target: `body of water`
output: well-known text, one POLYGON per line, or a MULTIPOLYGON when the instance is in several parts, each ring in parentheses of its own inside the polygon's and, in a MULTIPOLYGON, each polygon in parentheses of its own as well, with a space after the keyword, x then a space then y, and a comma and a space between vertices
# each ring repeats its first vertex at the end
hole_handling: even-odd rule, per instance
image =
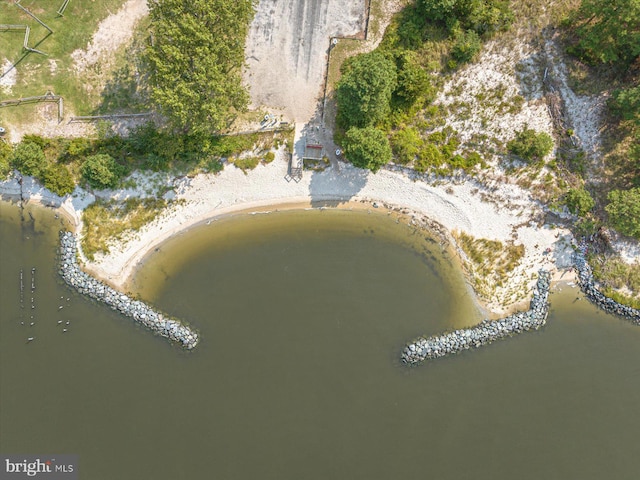
POLYGON ((139 271, 130 287, 145 300, 198 328, 203 338, 195 352, 185 352, 112 311, 78 295, 63 284, 56 271, 55 254, 60 223, 49 210, 36 209, 22 221, 18 207, 0 204, 0 452, 5 453, 78 453, 80 479, 325 479, 329 478, 548 479, 636 479, 640 468, 640 412, 640 329, 591 307, 574 288, 552 293, 549 323, 544 329, 410 369, 399 362, 402 345, 417 335, 437 333, 481 319, 457 268, 437 242, 385 215, 340 211, 283 212, 266 215, 242 215, 198 227, 160 246, 139 271), (22 269, 25 288, 21 298, 18 279, 22 269))

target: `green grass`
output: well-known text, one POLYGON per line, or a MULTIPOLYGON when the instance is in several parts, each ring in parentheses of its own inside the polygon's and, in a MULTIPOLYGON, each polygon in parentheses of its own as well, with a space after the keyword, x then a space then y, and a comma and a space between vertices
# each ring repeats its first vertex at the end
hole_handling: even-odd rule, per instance
POLYGON ((129 199, 122 203, 113 201, 107 202, 98 200, 83 211, 83 237, 81 243, 83 251, 89 260, 93 260, 96 253, 109 253, 109 243, 122 239, 128 234, 137 231, 144 225, 152 221, 166 206, 166 201, 161 199, 129 199))
POLYGON ((64 15, 59 17, 56 13, 63 0, 22 0, 21 5, 28 9, 53 30, 52 34, 11 2, 4 0, 0 2, 0 22, 10 24, 27 24, 31 29, 29 46, 45 52, 47 56, 36 53, 23 51, 22 47, 24 32, 0 32, 0 61, 4 62, 4 57, 16 65, 18 77, 11 94, 0 93, 0 99, 42 95, 49 90, 63 96, 66 104, 73 107, 77 114, 89 114, 99 100, 99 92, 87 93, 87 78, 76 74, 73 70, 73 61, 71 54, 75 49, 85 49, 100 21, 119 10, 124 0, 92 0, 90 4, 73 0, 69 3, 64 15), (52 60, 56 65, 55 73, 51 71, 52 60))
POLYGON ((474 288, 481 297, 489 299, 493 292, 495 287, 504 287, 509 279, 510 275, 519 264, 525 253, 524 245, 505 244, 499 241, 473 237, 463 232, 454 232, 454 237, 468 259, 466 266, 471 273, 474 281, 474 288))

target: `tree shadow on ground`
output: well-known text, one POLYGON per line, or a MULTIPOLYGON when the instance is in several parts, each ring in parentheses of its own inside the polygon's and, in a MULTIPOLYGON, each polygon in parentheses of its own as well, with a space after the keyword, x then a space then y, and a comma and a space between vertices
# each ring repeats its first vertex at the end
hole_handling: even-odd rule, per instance
POLYGON ((333 130, 322 121, 322 102, 320 102, 311 120, 303 127, 300 142, 303 152, 305 140, 313 144, 323 145, 322 154, 329 163, 319 162, 327 168, 320 170, 305 170, 303 175, 311 175, 309 187, 312 206, 316 208, 326 207, 328 208, 335 207, 353 200, 366 185, 370 172, 366 170, 355 168, 351 164, 343 162, 341 157, 336 154, 337 147, 333 140, 333 130))

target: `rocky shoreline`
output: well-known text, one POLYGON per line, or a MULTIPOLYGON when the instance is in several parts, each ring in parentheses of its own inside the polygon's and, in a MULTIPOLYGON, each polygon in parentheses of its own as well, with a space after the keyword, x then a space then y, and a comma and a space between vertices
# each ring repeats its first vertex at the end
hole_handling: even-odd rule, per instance
POLYGON ((402 362, 411 365, 415 365, 429 359, 433 359, 457 353, 472 348, 476 348, 510 336, 530 330, 536 330, 545 325, 549 307, 548 299, 551 277, 549 272, 542 270, 538 274, 538 278, 528 311, 517 313, 496 321, 484 320, 477 326, 427 338, 421 337, 406 346, 402 353, 402 362))
POLYGON ((75 236, 71 232, 60 231, 60 265, 59 272, 66 283, 82 294, 106 304, 115 310, 132 319, 156 333, 182 345, 186 349, 191 350, 197 345, 199 338, 196 332, 176 319, 172 318, 153 309, 143 302, 131 299, 126 295, 97 280, 88 274, 81 270, 77 262, 77 248, 75 236))
POLYGON ((593 303, 604 311, 620 316, 629 320, 635 324, 640 326, 640 310, 621 304, 606 296, 597 289, 593 276, 592 270, 586 259, 586 255, 588 247, 583 240, 574 254, 574 267, 577 272, 578 283, 585 296, 593 303))

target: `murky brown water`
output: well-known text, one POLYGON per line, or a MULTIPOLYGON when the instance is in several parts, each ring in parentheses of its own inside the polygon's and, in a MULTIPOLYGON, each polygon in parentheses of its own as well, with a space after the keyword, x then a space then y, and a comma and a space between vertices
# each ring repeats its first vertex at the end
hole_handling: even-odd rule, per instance
POLYGON ((545 329, 409 370, 398 363, 402 344, 417 334, 439 332, 476 313, 458 273, 436 245, 384 216, 329 211, 247 216, 210 223, 161 246, 135 278, 142 296, 167 312, 190 321, 202 332, 202 343, 191 355, 133 325, 131 321, 70 291, 57 277, 54 258, 59 222, 41 210, 34 211, 35 221, 20 222, 17 208, 0 205, 0 450, 4 453, 79 453, 81 479, 315 478, 562 479, 636 479, 640 468, 640 329, 597 311, 570 289, 553 294, 550 321, 545 329), (19 272, 22 268, 28 284, 33 266, 36 270, 36 291, 25 290, 25 307, 34 299, 35 309, 20 309, 19 272), (20 325, 34 313, 35 326, 20 325), (66 334, 57 321, 70 322, 66 334))

